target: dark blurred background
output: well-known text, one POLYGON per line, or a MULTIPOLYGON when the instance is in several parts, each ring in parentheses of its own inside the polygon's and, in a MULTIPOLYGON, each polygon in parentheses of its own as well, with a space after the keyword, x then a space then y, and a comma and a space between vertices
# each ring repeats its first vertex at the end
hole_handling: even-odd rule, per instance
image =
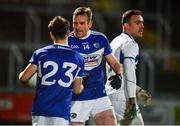
POLYGON ((178 6, 177 1, 173 0, 95 0, 26 0, 0 0, 0 57, 1 61, 0 70, 0 124, 31 124, 31 106, 34 93, 34 89, 26 88, 21 85, 18 80, 18 74, 27 65, 33 51, 36 49, 46 45, 51 41, 49 35, 47 28, 48 23, 54 16, 61 15, 65 17, 72 22, 72 14, 75 9, 80 6, 87 6, 92 7, 94 24, 92 29, 105 33, 111 42, 114 37, 115 37, 121 33, 121 26, 120 21, 122 13, 128 9, 138 9, 142 11, 145 22, 145 26, 144 37, 138 41, 140 48, 140 61, 137 70, 138 81, 140 86, 147 90, 152 94, 153 98, 152 104, 148 107, 144 108, 140 102, 140 108, 144 118, 145 124, 180 124, 180 75, 180 37, 179 33, 180 23, 180 19, 177 12, 178 6))

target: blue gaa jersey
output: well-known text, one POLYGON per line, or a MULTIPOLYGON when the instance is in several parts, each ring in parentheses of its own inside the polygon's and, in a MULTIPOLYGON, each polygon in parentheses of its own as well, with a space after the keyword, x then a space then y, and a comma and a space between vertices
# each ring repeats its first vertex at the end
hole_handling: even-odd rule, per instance
POLYGON ((101 33, 93 31, 89 31, 87 35, 87 36, 84 37, 79 39, 74 36, 74 34, 70 35, 68 39, 69 45, 72 49, 77 51, 84 57, 85 61, 85 70, 84 74, 89 76, 89 79, 88 79, 84 89, 81 94, 73 96, 73 100, 80 100, 78 101, 85 100, 90 100, 102 97, 107 95, 104 84, 104 64, 102 60, 103 56, 105 56, 109 54, 111 54, 112 50, 109 44, 109 42, 105 35, 101 33))
POLYGON ((37 50, 34 52, 30 60, 30 63, 36 65, 38 68, 38 77, 37 81, 36 92, 32 108, 32 115, 35 116, 62 117, 61 118, 68 120, 70 119, 70 109, 72 97, 73 88, 73 84, 72 84, 74 80, 77 76, 81 76, 82 78, 84 67, 84 61, 83 57, 79 55, 79 53, 66 46, 59 45, 55 44, 53 44, 37 50))

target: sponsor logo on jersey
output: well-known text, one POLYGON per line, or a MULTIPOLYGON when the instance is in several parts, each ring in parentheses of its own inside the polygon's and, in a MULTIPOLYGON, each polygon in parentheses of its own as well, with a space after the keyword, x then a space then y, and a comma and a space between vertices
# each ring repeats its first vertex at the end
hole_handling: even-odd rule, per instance
POLYGON ((85 67, 99 66, 97 65, 99 65, 101 60, 101 56, 98 54, 90 54, 92 55, 87 55, 83 56, 85 60, 85 67))

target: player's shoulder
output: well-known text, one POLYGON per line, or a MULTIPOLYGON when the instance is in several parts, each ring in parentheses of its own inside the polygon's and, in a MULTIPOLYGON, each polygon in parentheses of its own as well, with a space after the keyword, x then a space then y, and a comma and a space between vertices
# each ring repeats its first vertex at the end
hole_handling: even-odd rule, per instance
POLYGON ((138 48, 138 44, 137 43, 134 39, 135 38, 133 38, 129 35, 125 33, 123 33, 119 36, 121 36, 124 46, 124 48, 132 48, 130 47, 134 48, 138 48))
POLYGON ((117 36, 112 40, 110 44, 111 46, 116 48, 119 47, 126 46, 124 45, 128 44, 129 41, 127 37, 125 36, 123 36, 125 35, 121 33, 121 34, 117 36))
POLYGON ((133 38, 128 35, 124 33, 121 33, 121 34, 114 38, 110 44, 112 48, 118 48, 118 47, 122 49, 123 50, 133 49, 134 50, 139 49, 138 45, 133 38))
POLYGON ((106 38, 107 40, 107 37, 104 33, 92 30, 91 31, 91 35, 102 37, 106 38))
POLYGON ((70 38, 75 37, 75 35, 74 31, 73 31, 69 33, 68 38, 70 38))
POLYGON ((53 48, 53 44, 50 45, 48 45, 37 49, 34 51, 38 54, 42 52, 47 52, 48 49, 53 48))

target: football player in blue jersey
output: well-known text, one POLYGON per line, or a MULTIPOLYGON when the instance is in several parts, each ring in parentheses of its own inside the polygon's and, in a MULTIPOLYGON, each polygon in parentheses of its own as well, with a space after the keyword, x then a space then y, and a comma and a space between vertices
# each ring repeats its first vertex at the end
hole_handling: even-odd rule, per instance
POLYGON ((85 61, 85 66, 84 89, 81 94, 73 96, 71 111, 71 125, 84 125, 87 120, 88 120, 90 116, 95 118, 96 125, 117 125, 116 119, 113 108, 105 90, 104 69, 103 56, 112 68, 117 75, 112 78, 111 85, 116 84, 121 85, 121 66, 116 59, 112 54, 112 50, 110 46, 109 41, 106 36, 102 33, 91 30, 90 29, 92 26, 92 10, 88 7, 80 7, 74 10, 73 17, 73 30, 72 34, 68 37, 69 46, 73 49, 77 51, 84 57, 85 61))
MULTIPOLYGON (((138 63, 139 55, 139 47, 135 39, 143 36, 144 24, 144 22, 141 11, 132 9, 125 12, 122 16, 122 25, 123 31, 120 35, 113 39, 113 40, 110 45, 111 45, 113 52, 113 53, 122 65, 123 67, 122 86, 116 91, 109 94, 109 97, 115 110, 118 122, 122 125, 144 125, 143 119, 137 104, 136 100, 136 96, 141 99, 144 103, 144 105, 146 105, 150 103, 151 99, 151 95, 144 90, 137 86, 136 75, 136 64, 138 63)), ((111 73, 110 71, 109 76, 114 75, 112 71, 111 73)))
POLYGON ((22 83, 26 85, 29 79, 37 72, 37 81, 35 97, 33 102, 32 109, 32 125, 69 125, 70 117, 70 110, 73 91, 75 94, 79 94, 83 89, 82 81, 82 77, 84 69, 84 58, 77 52, 68 47, 67 40, 70 24, 66 19, 60 16, 56 16, 49 22, 48 28, 50 32, 50 36, 52 39, 54 44, 38 49, 34 52, 30 60, 28 65, 19 75, 19 79, 22 83))

